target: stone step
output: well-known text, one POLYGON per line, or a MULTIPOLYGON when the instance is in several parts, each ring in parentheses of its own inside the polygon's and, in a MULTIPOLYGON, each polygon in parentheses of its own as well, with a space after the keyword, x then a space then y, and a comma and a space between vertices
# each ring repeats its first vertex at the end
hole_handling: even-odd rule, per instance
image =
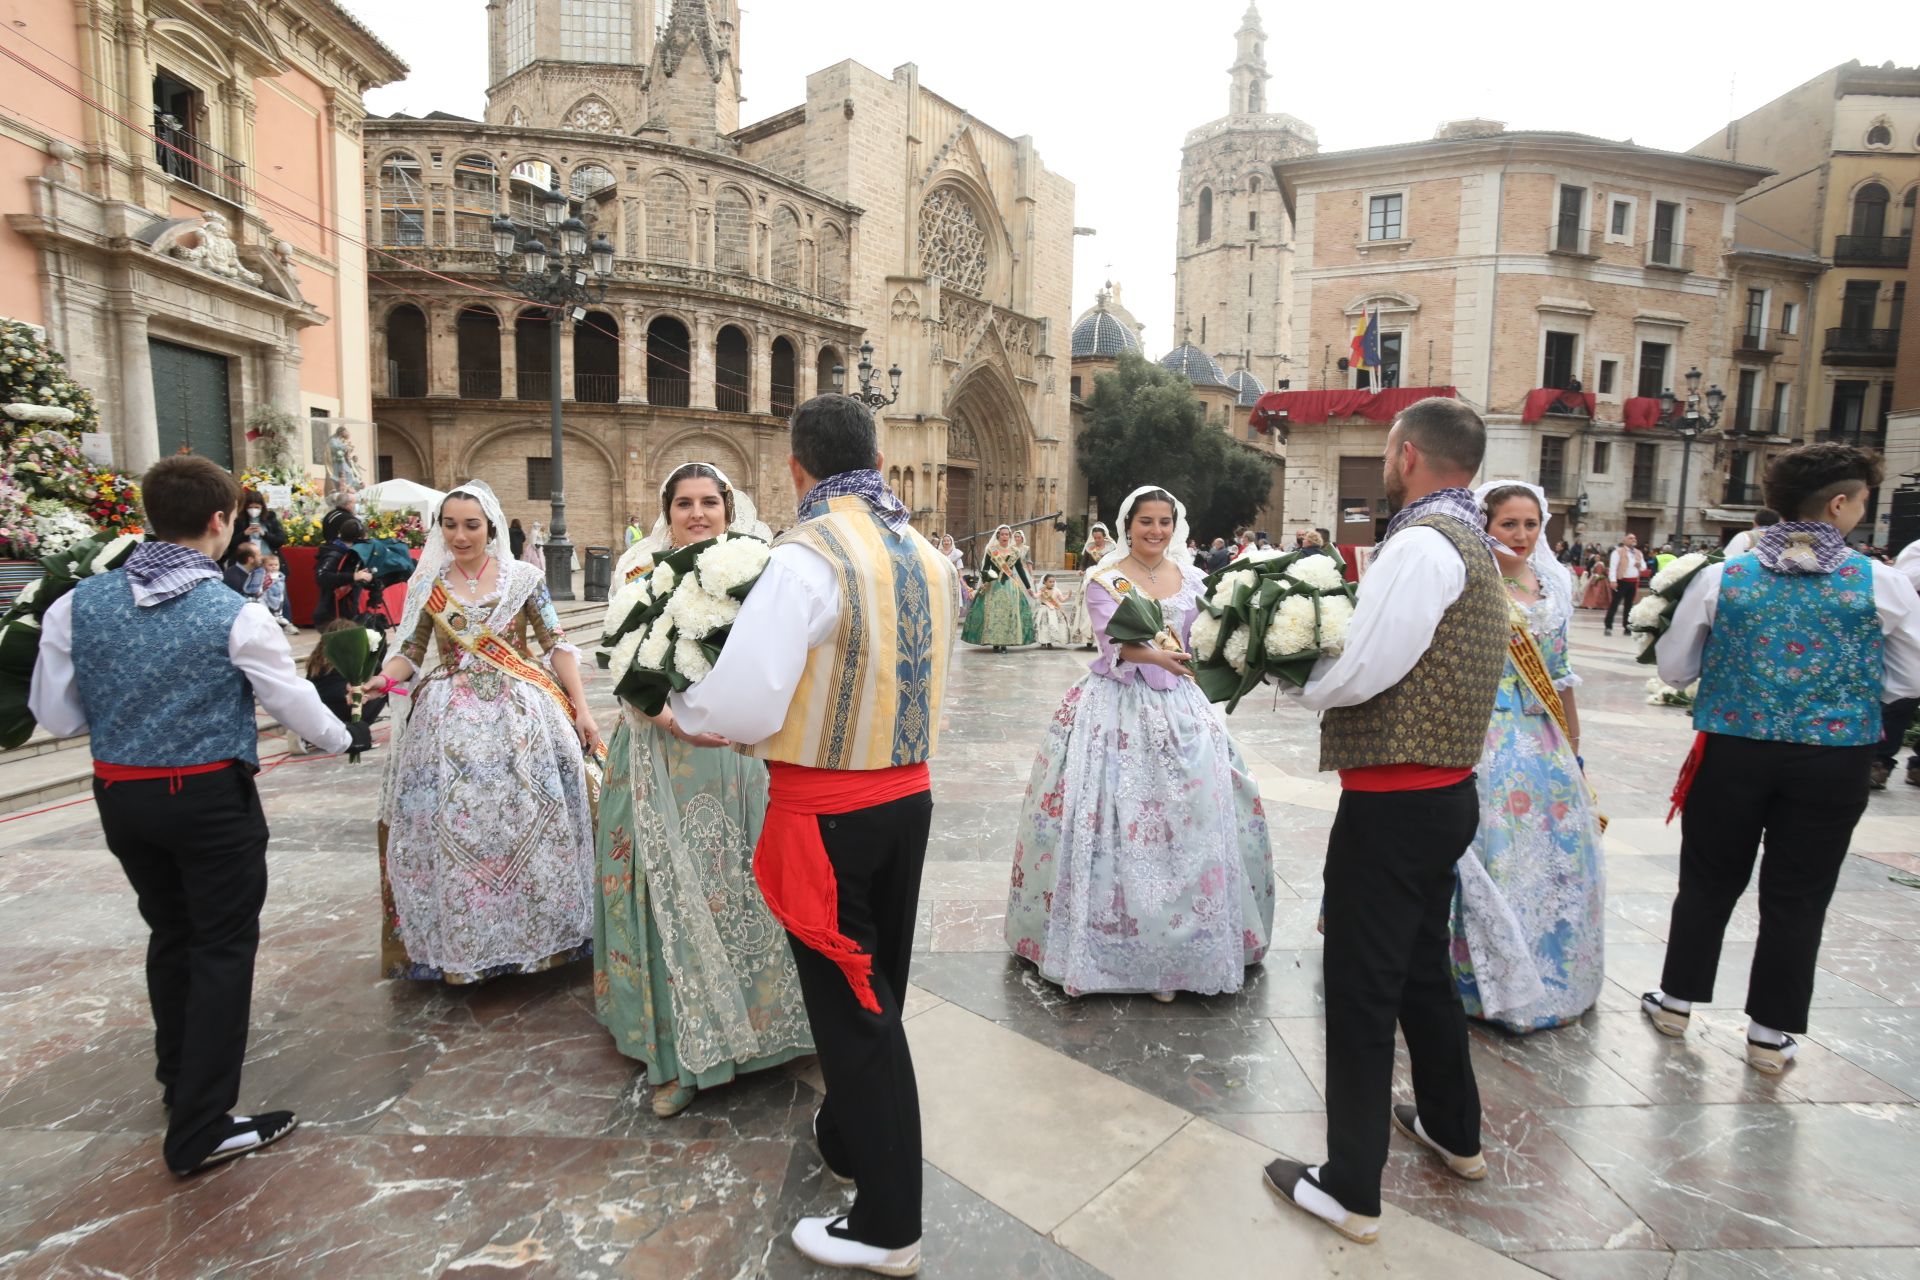
MULTIPOLYGON (((25 745, 0 754, 0 815, 36 808, 89 790, 92 778, 92 759, 86 748, 90 739, 84 734, 60 739, 38 728, 25 745)), ((579 633, 573 639, 590 652, 606 605, 599 602, 557 602, 556 610, 563 628, 579 633)), ((256 718, 262 734, 260 749, 263 756, 284 750, 286 741, 276 720, 260 710, 256 718)), ((302 666, 318 642, 318 634, 310 629, 288 638, 297 667, 302 666)))

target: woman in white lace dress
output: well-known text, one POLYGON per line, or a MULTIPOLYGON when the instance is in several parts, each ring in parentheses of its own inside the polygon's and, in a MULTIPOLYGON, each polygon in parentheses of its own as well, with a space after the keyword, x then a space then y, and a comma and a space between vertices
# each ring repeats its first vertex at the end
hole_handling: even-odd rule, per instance
POLYGON ((1114 547, 1105 523, 1096 522, 1092 525, 1079 562, 1082 578, 1081 589, 1075 604, 1069 631, 1070 643, 1079 644, 1089 649, 1096 647, 1093 625, 1089 614, 1087 590, 1094 569, 1114 547))
POLYGON ((392 977, 471 983, 505 974, 537 972, 587 955, 593 930, 593 841, 583 751, 599 745, 599 730, 584 700, 576 651, 558 624, 542 573, 507 553, 507 523, 490 488, 477 480, 451 490, 436 509, 421 561, 411 581, 400 631, 404 647, 384 665, 385 683, 411 685, 404 714, 396 719, 381 801, 379 831, 384 908, 383 973, 392 977))
MULTIPOLYGON (((700 1091, 813 1052, 813 1043, 786 934, 768 910, 751 873, 752 860, 767 805, 767 775, 763 762, 735 753, 721 737, 685 734, 667 707, 650 719, 626 705, 611 738, 596 831, 598 886, 595 938, 595 1010, 622 1053, 645 1062, 656 1114, 665 1117, 684 1109, 700 1091)), ((718 467, 688 462, 671 472, 662 488, 662 515, 647 538, 628 549, 615 570, 619 587, 652 570, 655 557, 732 530, 768 538, 745 495, 737 492, 718 467)))

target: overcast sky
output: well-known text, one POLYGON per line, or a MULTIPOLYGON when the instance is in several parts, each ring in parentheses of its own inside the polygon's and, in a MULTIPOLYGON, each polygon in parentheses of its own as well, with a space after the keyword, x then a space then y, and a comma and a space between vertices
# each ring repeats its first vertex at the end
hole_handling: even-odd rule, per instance
MULTIPOLYGON (((807 74, 850 57, 885 75, 905 61, 918 63, 923 84, 1010 136, 1032 135, 1045 164, 1077 185, 1076 223, 1099 233, 1076 241, 1074 313, 1089 305, 1101 279, 1118 280, 1155 356, 1170 346, 1176 183, 1185 131, 1225 114, 1228 77, 1245 0, 1108 0, 962 0, 938 5, 877 0, 782 0, 745 9, 742 16, 743 122, 757 121, 801 102, 807 74)), ((1442 121, 1484 116, 1520 128, 1571 130, 1683 151, 1732 118, 1852 57, 1873 64, 1912 53, 1894 46, 1896 5, 1865 22, 1809 22, 1804 7, 1770 0, 1558 6, 1531 3, 1287 3, 1265 0, 1270 105, 1315 127, 1324 151, 1426 139, 1442 121)), ((413 69, 408 80, 368 95, 374 113, 446 111, 478 118, 486 102, 485 0, 426 0, 409 6, 345 0, 413 69)))

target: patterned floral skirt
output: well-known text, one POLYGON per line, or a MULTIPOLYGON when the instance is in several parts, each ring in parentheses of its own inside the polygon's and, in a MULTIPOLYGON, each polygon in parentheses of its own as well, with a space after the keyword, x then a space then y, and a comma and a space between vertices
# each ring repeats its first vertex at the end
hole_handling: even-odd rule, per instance
POLYGON ((426 681, 417 691, 395 756, 391 808, 380 828, 381 876, 384 906, 383 973, 389 977, 474 982, 505 974, 536 972, 583 957, 590 951, 593 920, 593 830, 579 740, 567 716, 546 692, 485 666, 426 681))
POLYGON ((1070 690, 1054 716, 1033 768, 1017 834, 1007 922, 1008 946, 1069 993, 1185 991, 1210 994, 1240 990, 1246 968, 1262 960, 1270 941, 1275 894, 1269 833, 1255 783, 1220 719, 1190 680, 1164 691, 1089 673, 1070 690))
POLYGON ((705 1088, 812 1053, 813 1043, 785 931, 768 911, 750 868, 768 801, 765 765, 729 750, 691 747, 624 712, 608 744, 607 785, 602 795, 596 832, 598 878, 595 925, 595 1011, 622 1053, 647 1063, 649 1083, 705 1088))
POLYGON ((1035 642, 1034 618, 1029 598, 1015 578, 1003 578, 990 583, 983 583, 975 595, 968 609, 962 634, 963 642, 981 646, 1024 646, 1035 642))

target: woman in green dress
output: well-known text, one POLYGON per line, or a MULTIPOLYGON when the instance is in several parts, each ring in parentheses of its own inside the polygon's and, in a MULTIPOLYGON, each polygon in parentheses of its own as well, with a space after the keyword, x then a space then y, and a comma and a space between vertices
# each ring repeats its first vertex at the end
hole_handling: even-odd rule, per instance
POLYGON ((994 652, 1004 652, 1009 645, 1032 645, 1035 641, 1035 627, 1030 596, 1033 588, 1022 550, 1015 543, 1009 525, 998 526, 982 561, 979 586, 968 610, 962 634, 964 643, 991 647, 994 652))
MULTIPOLYGON (((684 1109, 700 1091, 813 1052, 813 1042, 785 932, 767 910, 750 865, 768 801, 765 766, 730 749, 724 738, 682 732, 668 708, 650 719, 627 705, 608 745, 607 779, 596 822, 595 1009, 622 1053, 646 1062, 654 1113, 666 1118, 684 1109)), ((652 571, 654 556, 728 531, 768 536, 748 501, 714 466, 689 462, 671 472, 662 488, 662 514, 649 537, 628 549, 615 572, 616 587, 652 571)))

